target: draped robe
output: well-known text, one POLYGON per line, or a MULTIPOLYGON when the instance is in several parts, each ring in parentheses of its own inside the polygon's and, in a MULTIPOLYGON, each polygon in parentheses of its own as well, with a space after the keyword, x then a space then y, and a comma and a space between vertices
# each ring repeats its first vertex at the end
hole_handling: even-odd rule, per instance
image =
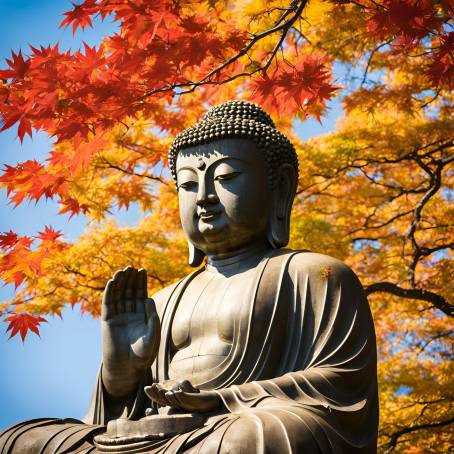
MULTIPOLYGON (((194 374, 190 381, 201 389, 215 390, 222 400, 225 410, 197 429, 165 439, 148 441, 144 452, 155 453, 306 453, 375 453, 378 422, 378 407, 376 365, 376 342, 370 310, 362 287, 354 273, 338 260, 319 254, 281 249, 262 259, 255 271, 255 277, 245 284, 245 295, 234 328, 234 341, 230 354, 217 367, 194 374)), ((99 452, 93 444, 93 435, 102 431, 105 424, 114 417, 105 398, 101 370, 85 423, 63 420, 36 420, 14 426, 0 435, 0 454, 27 453, 80 453, 99 452), (27 442, 34 450, 27 450, 27 442)), ((165 383, 169 380, 170 340, 173 317, 188 283, 203 270, 199 270, 154 296, 161 320, 161 344, 152 368, 139 385, 137 394, 122 410, 122 417, 136 419, 143 417, 145 408, 152 405, 143 392, 143 386, 155 382, 165 383)))

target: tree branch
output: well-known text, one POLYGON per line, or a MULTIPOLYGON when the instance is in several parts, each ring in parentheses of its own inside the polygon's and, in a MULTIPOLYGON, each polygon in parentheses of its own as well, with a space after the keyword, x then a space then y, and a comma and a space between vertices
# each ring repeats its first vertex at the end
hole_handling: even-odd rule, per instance
POLYGON ((370 53, 362 80, 361 84, 361 88, 363 86, 366 81, 367 77, 370 67, 371 63, 376 52, 386 45, 390 44, 393 40, 389 40, 382 43, 373 49, 370 53))
POLYGON ((138 100, 139 102, 148 97, 158 93, 172 91, 178 88, 182 89, 186 88, 188 89, 177 94, 183 94, 192 92, 198 87, 204 85, 218 85, 230 82, 240 77, 251 76, 260 71, 266 71, 269 67, 285 38, 287 33, 301 15, 306 5, 308 0, 301 0, 300 2, 293 0, 289 8, 285 9, 284 13, 273 27, 253 36, 247 45, 236 54, 222 63, 197 82, 190 81, 182 83, 169 85, 165 87, 157 88, 143 94, 138 100), (282 32, 280 37, 270 56, 264 65, 248 72, 242 72, 221 81, 213 81, 214 76, 219 76, 224 69, 234 63, 249 52, 259 41, 276 32, 282 32), (282 22, 292 10, 295 13, 287 20, 282 22))
POLYGON ((382 292, 398 296, 404 298, 424 301, 432 303, 432 305, 444 313, 449 316, 454 317, 454 306, 447 301, 441 296, 435 293, 422 289, 415 288, 409 289, 402 288, 395 284, 388 282, 382 282, 369 285, 365 289, 366 295, 369 295, 373 293, 382 292))
POLYGON ((412 286, 415 286, 415 270, 418 262, 422 255, 422 250, 415 237, 415 233, 418 227, 421 217, 421 213, 424 207, 433 196, 437 193, 441 186, 441 178, 443 165, 438 165, 435 171, 432 171, 427 165, 422 163, 420 159, 416 158, 418 163, 430 176, 430 183, 428 191, 424 195, 414 209, 413 220, 406 236, 411 241, 413 249, 413 258, 409 268, 409 279, 412 286))
POLYGON ((104 157, 102 157, 102 161, 105 165, 106 167, 114 169, 119 171, 128 175, 135 176, 143 178, 146 178, 165 185, 169 185, 168 184, 165 180, 160 177, 155 176, 146 174, 144 173, 138 173, 125 169, 110 162, 109 160, 104 157))
POLYGON ((446 426, 452 424, 454 421, 454 417, 433 423, 427 423, 415 425, 400 430, 389 436, 390 441, 381 447, 389 448, 384 452, 391 452, 396 446, 400 437, 406 434, 414 432, 420 430, 429 429, 446 426))

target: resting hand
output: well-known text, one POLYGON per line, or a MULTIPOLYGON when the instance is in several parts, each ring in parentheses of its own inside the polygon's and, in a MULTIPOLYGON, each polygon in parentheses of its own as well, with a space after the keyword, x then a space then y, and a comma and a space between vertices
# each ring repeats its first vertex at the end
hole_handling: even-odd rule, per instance
POLYGON ((170 389, 166 388, 158 383, 145 387, 144 389, 149 398, 163 406, 169 406, 181 410, 192 412, 209 412, 217 410, 222 407, 222 402, 218 394, 214 391, 207 391, 196 389, 188 380, 183 380, 170 389))

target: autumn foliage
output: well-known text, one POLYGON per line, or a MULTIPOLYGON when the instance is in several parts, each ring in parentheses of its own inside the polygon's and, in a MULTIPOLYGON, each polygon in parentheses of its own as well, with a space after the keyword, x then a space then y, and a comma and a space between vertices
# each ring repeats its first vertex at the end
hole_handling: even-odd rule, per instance
POLYGON ((75 30, 93 26, 94 17, 114 18, 119 30, 94 47, 85 46, 74 52, 60 50, 58 44, 15 51, 0 71, 0 112, 3 130, 16 126, 20 140, 40 130, 55 138, 55 145, 44 162, 31 160, 1 169, 0 182, 13 205, 45 197, 59 202, 61 214, 71 217, 84 213, 92 222, 85 234, 72 244, 50 226, 30 238, 11 231, 1 234, 0 278, 18 288, 14 300, 0 304, 11 335, 37 332, 45 314, 60 314, 64 304, 78 305, 81 310, 98 316, 103 287, 114 271, 129 264, 148 269, 150 292, 171 283, 188 272, 185 241, 179 228, 176 194, 166 166, 166 153, 175 134, 201 117, 209 106, 235 97, 261 103, 295 143, 300 160, 300 183, 294 208, 291 246, 327 253, 347 262, 359 275, 369 296, 378 337, 381 417, 379 452, 425 453, 448 452, 454 440, 453 373, 453 236, 454 122, 453 117, 454 57, 453 4, 451 0, 249 0, 245 1, 139 0, 85 0, 66 13, 60 26, 75 30), (340 97, 345 111, 334 132, 303 142, 298 136, 298 125, 310 116, 323 120, 329 99, 340 97), (144 213, 138 225, 120 228, 110 214, 113 207, 127 208, 135 203, 144 213))

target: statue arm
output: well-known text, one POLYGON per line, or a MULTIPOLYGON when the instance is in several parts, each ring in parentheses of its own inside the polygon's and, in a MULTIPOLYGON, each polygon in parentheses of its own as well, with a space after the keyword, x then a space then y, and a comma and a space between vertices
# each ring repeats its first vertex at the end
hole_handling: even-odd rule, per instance
POLYGON ((101 364, 96 381, 88 411, 83 421, 87 424, 105 424, 109 421, 120 417, 134 420, 139 419, 144 416, 146 408, 149 406, 150 402, 143 390, 145 386, 151 385, 152 381, 151 369, 147 369, 139 380, 133 393, 126 399, 119 401, 113 400, 106 391, 103 381, 103 365, 101 364))
MULTIPOLYGON (((151 370, 152 361, 150 360, 148 365, 144 367, 141 373, 136 376, 133 383, 120 390, 119 394, 126 396, 119 399, 112 396, 106 388, 106 372, 104 364, 101 363, 94 388, 88 412, 83 421, 88 424, 107 424, 108 421, 122 417, 135 420, 144 416, 146 408, 150 406, 150 401, 144 391, 144 387, 151 385, 154 381, 151 370)), ((157 315, 156 320, 162 319, 162 314, 168 298, 178 283, 173 284, 155 293, 152 298, 146 298, 145 281, 143 271, 137 279, 141 278, 143 283, 142 289, 139 295, 140 299, 145 298, 144 304, 139 306, 140 311, 144 312, 149 322, 152 315, 157 315)), ((112 296, 106 292, 103 303, 106 304, 106 297, 112 296)), ((115 382, 110 376, 109 380, 115 382)))

